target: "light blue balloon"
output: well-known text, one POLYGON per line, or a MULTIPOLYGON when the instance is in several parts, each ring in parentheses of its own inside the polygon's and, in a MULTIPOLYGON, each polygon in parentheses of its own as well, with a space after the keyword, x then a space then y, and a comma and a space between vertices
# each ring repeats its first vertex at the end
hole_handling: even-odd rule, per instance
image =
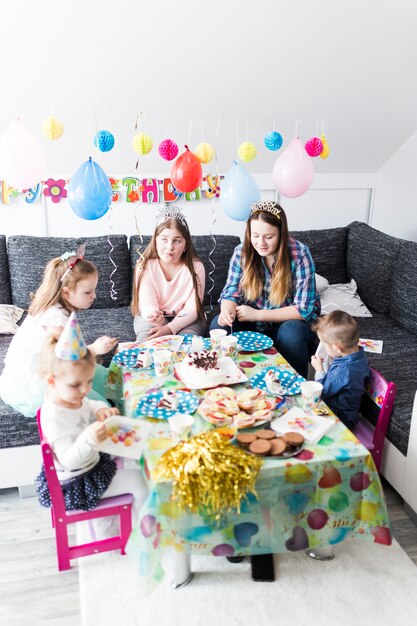
POLYGON ((248 173, 246 169, 235 161, 233 161, 233 165, 226 174, 221 187, 220 203, 225 213, 232 219, 239 221, 246 221, 249 217, 251 204, 260 200, 260 190, 254 178, 248 173))
POLYGON ((81 218, 89 220, 94 220, 100 218, 109 210, 112 199, 112 188, 108 177, 100 166, 89 157, 88 161, 84 162, 74 174, 71 179, 68 186, 68 200, 72 210, 81 218))

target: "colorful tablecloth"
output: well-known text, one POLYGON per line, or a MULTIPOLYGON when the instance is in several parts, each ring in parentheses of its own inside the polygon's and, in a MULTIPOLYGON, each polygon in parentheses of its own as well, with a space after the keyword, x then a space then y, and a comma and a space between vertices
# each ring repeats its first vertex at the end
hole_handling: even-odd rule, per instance
MULTIPOLYGON (((150 491, 149 497, 142 510, 138 525, 133 530, 128 546, 128 552, 137 558, 139 573, 152 575, 156 578, 162 575, 159 550, 169 547, 194 553, 227 556, 285 552, 336 544, 350 537, 361 538, 388 545, 392 542, 383 490, 371 456, 350 431, 330 413, 335 422, 334 427, 315 445, 307 444, 297 456, 287 459, 265 458, 256 483, 257 498, 251 495, 243 505, 240 513, 226 513, 217 525, 197 515, 185 514, 172 499, 172 484, 167 481, 155 481, 154 471, 160 457, 173 444, 167 422, 154 421, 144 452, 144 468, 150 491)), ((126 413, 133 411, 139 397, 155 383, 152 373, 148 371, 139 373, 125 372, 118 382, 122 384, 126 413)), ((273 365, 292 369, 272 347, 262 352, 239 355, 237 361, 249 378, 261 368, 273 365)), ((211 427, 196 414, 194 434, 211 427)), ((181 382, 172 377, 165 383, 171 389, 183 387, 181 382)), ((298 395, 287 399, 284 409, 298 403, 298 395)))

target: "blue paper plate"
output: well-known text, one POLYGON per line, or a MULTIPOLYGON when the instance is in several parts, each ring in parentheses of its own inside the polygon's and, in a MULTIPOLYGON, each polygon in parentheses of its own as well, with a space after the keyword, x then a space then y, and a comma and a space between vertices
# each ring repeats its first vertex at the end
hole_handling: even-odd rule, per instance
POLYGON ((279 380, 281 385, 285 388, 285 392, 281 395, 295 395, 301 393, 300 384, 305 380, 301 375, 296 374, 294 379, 294 372, 277 367, 266 367, 253 376, 250 380, 250 386, 261 389, 269 393, 265 381, 265 376, 267 372, 271 370, 275 371, 279 380))
POLYGON ((163 391, 156 391, 148 394, 140 399, 135 412, 136 416, 148 416, 159 419, 165 420, 167 419, 176 413, 182 413, 191 414, 197 409, 200 399, 190 392, 179 390, 174 392, 178 399, 178 408, 175 410, 171 410, 157 406, 163 396, 163 391))
MULTIPOLYGON (((146 351, 142 348, 132 348, 121 351, 115 354, 113 358, 113 362, 122 367, 137 369, 148 369, 153 368, 153 360, 148 368, 143 368, 138 365, 138 358, 140 354, 146 351)), ((155 350, 149 349, 145 352, 151 353, 155 350)))
POLYGON ((273 340, 269 337, 261 333, 250 331, 239 331, 232 334, 238 339, 238 350, 249 352, 253 352, 263 350, 268 348, 273 345, 273 340))
MULTIPOLYGON (((184 339, 180 347, 188 350, 192 343, 192 341, 193 335, 189 334, 185 335, 184 334, 184 339)), ((204 348, 202 349, 208 350, 212 349, 211 348, 211 342, 210 338, 205 338, 201 337, 201 339, 203 339, 204 348)))

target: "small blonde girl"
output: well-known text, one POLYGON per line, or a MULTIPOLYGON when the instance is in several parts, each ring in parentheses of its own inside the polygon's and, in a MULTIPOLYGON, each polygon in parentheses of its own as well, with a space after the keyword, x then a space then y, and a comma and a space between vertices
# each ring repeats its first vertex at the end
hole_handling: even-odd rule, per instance
POLYGON ((134 327, 137 337, 137 342, 166 335, 184 334, 203 335, 205 330, 205 318, 202 305, 205 286, 205 270, 203 264, 197 257, 186 220, 178 208, 174 207, 160 213, 156 229, 149 244, 143 254, 143 259, 137 264, 131 309, 134 317, 134 327))
MULTIPOLYGON (((76 252, 66 253, 49 261, 45 268, 43 279, 29 307, 29 313, 13 338, 5 358, 5 366, 0 378, 0 396, 4 402, 27 417, 34 417, 43 400, 45 385, 38 375, 39 365, 39 358, 46 335, 51 332, 61 332, 66 323, 71 312, 90 308, 96 296, 95 292, 98 280, 97 269, 93 263, 83 258, 83 246, 76 252)), ((89 348, 94 357, 106 353, 117 343, 117 339, 104 336, 97 339, 89 348)), ((105 392, 100 382, 105 378, 99 366, 93 386, 98 393, 105 392)))
MULTIPOLYGON (((133 507, 136 516, 147 494, 147 490, 139 468, 125 469, 107 454, 99 453, 94 447, 106 438, 106 429, 103 420, 120 412, 117 408, 110 408, 103 402, 90 399, 86 397, 91 389, 95 366, 95 359, 90 350, 85 349, 76 360, 67 360, 57 356, 58 334, 48 334, 41 356, 40 376, 46 380, 46 390, 45 399, 41 409, 41 424, 43 437, 52 448, 58 477, 61 485, 67 510, 78 509, 90 510, 96 506, 101 498, 131 492, 135 498, 133 507)), ((43 467, 36 481, 38 497, 42 506, 50 508, 51 500, 43 467)))

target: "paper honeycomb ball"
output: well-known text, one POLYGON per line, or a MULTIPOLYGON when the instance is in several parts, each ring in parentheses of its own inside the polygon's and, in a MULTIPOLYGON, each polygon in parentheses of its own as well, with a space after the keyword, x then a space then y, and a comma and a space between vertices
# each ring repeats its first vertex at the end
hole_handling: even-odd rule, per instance
POLYGON ((134 136, 132 143, 133 148, 135 152, 139 155, 145 155, 149 153, 152 149, 153 145, 153 141, 149 135, 145 133, 139 133, 134 136))
POLYGON ((329 146, 324 134, 322 134, 321 136, 322 146, 323 144, 323 149, 320 155, 319 154, 320 158, 325 159, 329 156, 330 152, 329 146))
POLYGON ((108 152, 114 147, 115 141, 113 134, 109 131, 105 130, 98 130, 94 137, 94 145, 102 152, 108 152))
POLYGON ((276 131, 272 131, 266 135, 264 139, 264 143, 267 149, 272 151, 276 151, 281 148, 283 141, 282 135, 278 132, 276 131))
POLYGON ((314 137, 310 139, 305 143, 305 149, 307 153, 310 157, 316 157, 320 155, 322 153, 323 149, 323 144, 320 138, 316 137, 314 137))
POLYGON ((241 160, 245 162, 252 161, 256 156, 257 152, 256 148, 253 143, 246 141, 239 146, 238 151, 238 155, 241 160))
POLYGON ((170 161, 174 159, 178 154, 178 146, 173 140, 169 139, 165 139, 159 144, 158 151, 161 157, 165 160, 170 161))
POLYGON ((206 164, 210 162, 214 158, 215 152, 214 148, 210 143, 202 143, 198 144, 194 152, 197 157, 201 163, 206 164))
POLYGON ((57 140, 61 138, 64 132, 64 125, 57 118, 53 117, 48 117, 42 122, 41 129, 44 136, 48 139, 53 140, 57 140))

